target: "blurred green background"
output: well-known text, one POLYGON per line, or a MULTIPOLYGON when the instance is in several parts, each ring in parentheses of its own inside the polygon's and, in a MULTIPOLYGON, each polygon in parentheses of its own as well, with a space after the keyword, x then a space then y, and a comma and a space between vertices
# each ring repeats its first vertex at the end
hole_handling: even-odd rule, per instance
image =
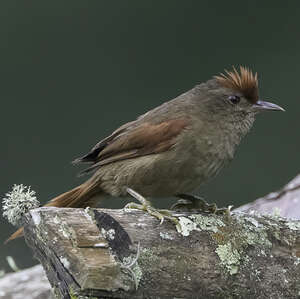
MULTIPOLYGON (((205 186, 199 191, 207 200, 223 205, 233 204, 238 206, 279 188, 299 173, 299 115, 300 101, 299 97, 300 25, 299 2, 265 1, 96 1, 31 1, 1 0, 0 5, 0 90, 1 112, 0 122, 1 134, 1 183, 0 188, 1 198, 15 183, 32 185, 42 203, 80 183, 84 178, 75 177, 79 169, 71 165, 70 161, 89 150, 95 143, 123 123, 132 120, 139 115, 233 65, 247 65, 259 73, 261 98, 271 100, 287 109, 287 113, 268 113, 259 116, 252 131, 241 145, 234 161, 216 179, 205 186)), ((4 257, 11 254, 22 269, 36 263, 22 238, 5 246, 0 245, 0 269, 10 270, 4 257)), ((15 229, 1 217, 0 242, 4 241, 15 229)), ((122 207, 127 201, 114 199, 104 201, 106 207, 122 207)), ((168 207, 172 200, 155 199, 154 204, 160 207, 168 207)))

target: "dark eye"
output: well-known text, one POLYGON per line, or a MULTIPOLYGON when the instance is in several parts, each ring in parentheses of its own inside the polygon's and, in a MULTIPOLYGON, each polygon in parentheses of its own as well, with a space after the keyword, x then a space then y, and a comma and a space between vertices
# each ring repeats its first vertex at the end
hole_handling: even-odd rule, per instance
POLYGON ((233 95, 231 96, 229 96, 228 99, 234 104, 238 104, 240 101, 241 100, 239 96, 233 95))

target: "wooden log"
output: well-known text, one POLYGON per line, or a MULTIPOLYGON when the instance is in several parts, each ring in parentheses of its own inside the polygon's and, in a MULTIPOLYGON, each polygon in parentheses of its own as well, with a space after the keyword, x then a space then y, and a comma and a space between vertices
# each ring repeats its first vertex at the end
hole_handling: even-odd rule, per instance
POLYGON ((272 216, 252 215, 241 213, 234 214, 230 217, 213 215, 193 214, 174 214, 179 220, 183 229, 179 233, 172 222, 166 221, 160 225, 157 219, 137 210, 75 209, 39 208, 31 211, 26 220, 25 233, 26 241, 42 264, 55 293, 58 298, 81 298, 85 296, 92 298, 253 298, 297 298, 300 292, 300 222, 272 216))
POLYGON ((300 174, 295 177, 295 178, 282 188, 278 191, 269 193, 269 194, 250 203, 243 205, 236 210, 243 211, 249 213, 253 212, 258 211, 263 214, 269 214, 273 215, 276 214, 282 217, 297 219, 300 219, 300 174))

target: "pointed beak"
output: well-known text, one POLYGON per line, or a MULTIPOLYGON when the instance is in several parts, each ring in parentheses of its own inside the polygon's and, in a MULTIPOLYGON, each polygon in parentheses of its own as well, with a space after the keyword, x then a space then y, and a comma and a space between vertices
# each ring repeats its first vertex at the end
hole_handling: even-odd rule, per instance
POLYGON ((262 101, 258 100, 253 106, 254 110, 258 111, 256 112, 263 111, 286 111, 283 108, 275 104, 270 102, 262 101))

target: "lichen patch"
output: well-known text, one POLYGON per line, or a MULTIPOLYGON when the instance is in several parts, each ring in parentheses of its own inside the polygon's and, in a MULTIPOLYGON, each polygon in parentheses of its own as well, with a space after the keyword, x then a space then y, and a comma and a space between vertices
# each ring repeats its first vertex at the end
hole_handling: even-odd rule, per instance
POLYGON ((214 215, 207 215, 195 214, 185 217, 182 216, 178 217, 178 218, 181 228, 176 230, 184 236, 189 236, 191 231, 210 231, 216 233, 218 232, 220 227, 225 226, 225 224, 218 216, 214 215))
POLYGON ((137 290, 139 285, 141 278, 142 280, 143 273, 141 268, 137 261, 135 261, 136 257, 132 255, 129 256, 122 259, 122 266, 121 268, 126 270, 130 272, 135 283, 135 287, 137 290))
POLYGON ((66 257, 61 256, 60 258, 59 258, 61 262, 67 270, 68 268, 69 270, 70 264, 70 263, 66 257))
POLYGON ((298 221, 289 221, 287 223, 286 221, 286 225, 288 226, 288 228, 295 231, 300 230, 300 222, 298 221))
POLYGON ((103 228, 101 228, 101 232, 103 236, 107 239, 112 240, 114 240, 115 236, 115 230, 113 229, 106 230, 103 228))
POLYGON ((232 248, 232 247, 231 243, 228 243, 224 245, 219 245, 216 250, 216 252, 221 260, 221 264, 226 267, 226 268, 229 272, 232 275, 238 273, 240 262, 241 257, 237 249, 232 248))
POLYGON ((166 232, 167 233, 160 232, 160 237, 165 240, 173 240, 174 239, 170 234, 166 232))
POLYGON ((249 246, 254 246, 258 252, 258 256, 266 256, 268 250, 273 246, 269 239, 268 232, 262 222, 260 223, 261 218, 257 217, 241 217, 237 214, 232 216, 232 225, 220 227, 219 232, 210 234, 217 244, 216 252, 219 257, 221 262, 221 266, 225 267, 229 274, 236 274, 241 266, 249 260, 248 253, 249 246), (237 229, 233 231, 232 227, 236 227, 237 229))
POLYGON ((40 213, 33 210, 31 212, 31 216, 33 221, 36 226, 40 226, 38 225, 42 222, 41 221, 40 213))
POLYGON ((197 225, 200 229, 200 230, 209 231, 216 233, 219 231, 219 228, 225 226, 225 223, 217 216, 216 215, 204 216, 200 214, 195 214, 190 216, 189 216, 197 225))

